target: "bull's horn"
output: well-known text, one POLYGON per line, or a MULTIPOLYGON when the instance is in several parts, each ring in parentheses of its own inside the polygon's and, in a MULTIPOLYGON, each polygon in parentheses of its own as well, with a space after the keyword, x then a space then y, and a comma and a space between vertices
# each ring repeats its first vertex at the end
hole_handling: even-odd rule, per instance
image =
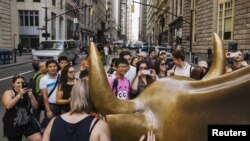
POLYGON ((121 114, 134 113, 135 111, 135 105, 133 101, 127 101, 119 100, 114 96, 113 95, 108 83, 106 74, 101 59, 100 61, 100 56, 94 43, 92 41, 90 44, 90 55, 89 53, 90 59, 90 70, 89 68, 90 73, 89 77, 90 89, 90 95, 94 105, 96 109, 100 112, 104 114, 121 114))
POLYGON ((223 46, 221 41, 219 37, 216 33, 214 33, 213 38, 214 45, 214 49, 213 62, 210 69, 207 74, 203 77, 203 81, 204 80, 215 78, 219 76, 224 74, 225 72, 225 55, 223 46))

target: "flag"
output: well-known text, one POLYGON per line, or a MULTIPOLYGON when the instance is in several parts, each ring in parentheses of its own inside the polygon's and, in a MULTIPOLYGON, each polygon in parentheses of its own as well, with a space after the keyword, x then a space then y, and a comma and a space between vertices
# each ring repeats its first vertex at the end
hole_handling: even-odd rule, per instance
POLYGON ((77 12, 77 8, 78 8, 76 0, 72 0, 73 4, 73 7, 72 5, 74 13, 76 14, 77 12))

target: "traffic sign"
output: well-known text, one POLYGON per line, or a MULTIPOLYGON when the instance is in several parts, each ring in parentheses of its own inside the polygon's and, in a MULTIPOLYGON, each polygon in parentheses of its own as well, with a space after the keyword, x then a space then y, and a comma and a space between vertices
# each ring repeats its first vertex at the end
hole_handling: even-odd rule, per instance
POLYGON ((45 30, 45 28, 43 27, 38 27, 37 30, 45 30))
POLYGON ((50 37, 50 33, 45 34, 47 33, 42 33, 42 37, 50 37))

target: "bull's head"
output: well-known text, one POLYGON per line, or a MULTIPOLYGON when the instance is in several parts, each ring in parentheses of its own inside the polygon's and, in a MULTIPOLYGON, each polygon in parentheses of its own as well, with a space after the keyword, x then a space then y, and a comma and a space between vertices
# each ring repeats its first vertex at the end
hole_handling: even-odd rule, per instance
POLYGON ((96 109, 107 116, 107 120, 111 128, 112 135, 119 141, 136 141, 149 130, 153 130, 156 134, 157 141, 180 141, 184 140, 191 141, 201 141, 207 139, 207 124, 250 124, 250 97, 249 93, 250 89, 250 66, 230 74, 223 75, 225 71, 225 63, 224 50, 221 42, 218 36, 214 33, 214 52, 213 63, 208 73, 201 81, 196 81, 183 77, 172 77, 156 81, 144 90, 136 99, 128 101, 119 100, 113 95, 108 83, 104 68, 100 60, 98 52, 93 42, 90 45, 90 94, 96 109))

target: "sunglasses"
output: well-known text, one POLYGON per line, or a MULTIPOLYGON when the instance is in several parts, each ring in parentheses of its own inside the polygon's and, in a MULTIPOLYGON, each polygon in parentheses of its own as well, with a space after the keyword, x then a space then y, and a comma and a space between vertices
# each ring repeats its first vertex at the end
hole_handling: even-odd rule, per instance
POLYGON ((165 66, 166 64, 165 63, 161 63, 160 66, 165 66))
POLYGON ((147 69, 146 67, 139 67, 140 70, 147 69))
POLYGON ((12 77, 14 78, 24 78, 24 76, 19 74, 17 74, 12 77))

